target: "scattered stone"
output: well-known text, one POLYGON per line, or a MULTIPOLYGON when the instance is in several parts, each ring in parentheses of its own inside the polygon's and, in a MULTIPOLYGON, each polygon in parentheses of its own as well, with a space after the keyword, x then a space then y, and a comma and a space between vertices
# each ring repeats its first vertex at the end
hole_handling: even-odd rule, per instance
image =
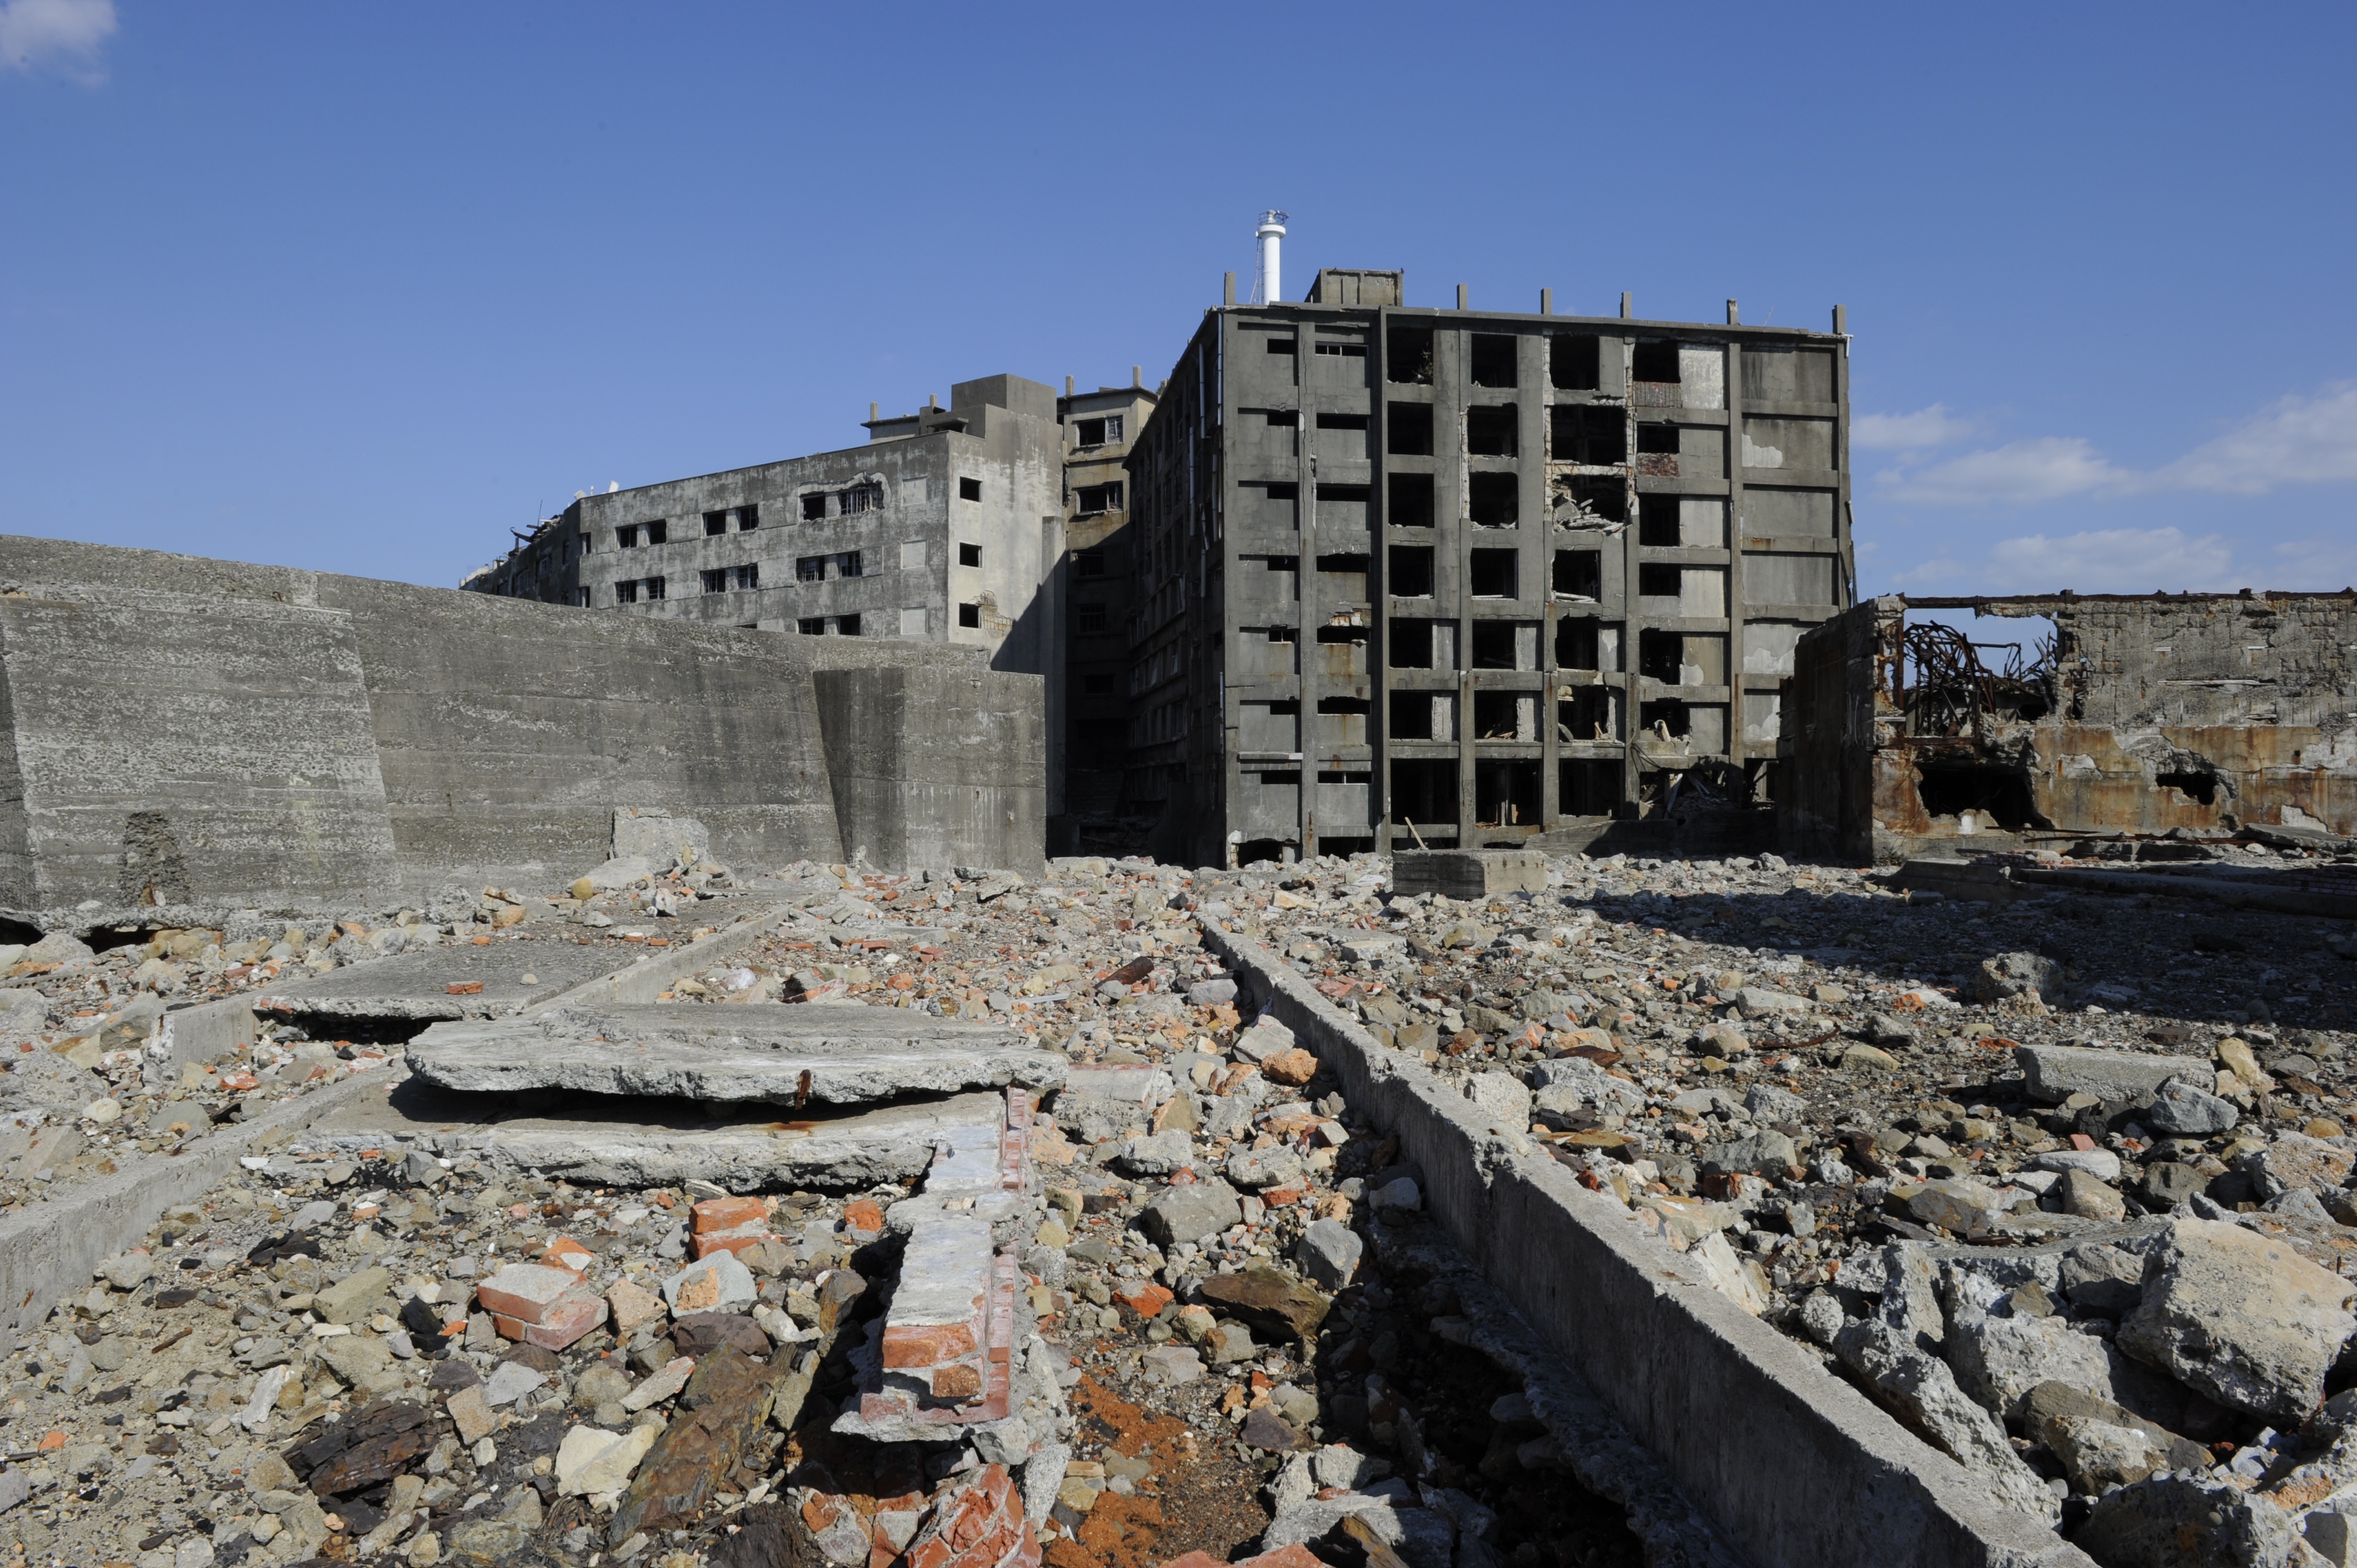
POLYGON ((2302 1420, 2321 1400, 2325 1375, 2357 1326, 2350 1308, 2357 1289, 2300 1256, 2287 1244, 2233 1224, 2186 1219, 2173 1220, 2147 1261, 2141 1304, 2121 1320, 2119 1348, 2225 1405, 2283 1420, 2302 1420))

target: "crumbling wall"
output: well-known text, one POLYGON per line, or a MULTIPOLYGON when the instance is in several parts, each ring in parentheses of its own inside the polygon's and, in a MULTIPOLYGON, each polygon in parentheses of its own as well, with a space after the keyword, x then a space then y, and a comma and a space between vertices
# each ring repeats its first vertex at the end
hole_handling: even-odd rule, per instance
POLYGON ((2256 824, 2357 834, 2357 718, 2349 699, 2357 656, 2357 594, 2054 597, 1876 602, 1817 628, 1802 639, 1784 694, 1778 789, 1781 841, 1794 853, 1899 858, 1945 846, 1988 850, 2093 834, 2231 832, 2256 824), (1906 610, 1938 607, 2013 618, 2049 617, 2057 628, 2053 663, 2017 681, 1954 681, 1903 668, 1906 610))
POLYGON ((1861 604, 1804 632, 1794 646, 1792 674, 1781 685, 1781 729, 1774 788, 1779 842, 1788 854, 1859 864, 1872 857, 1878 781, 1876 771, 1879 654, 1891 639, 1903 613, 1903 600, 1888 596, 1861 604))
POLYGON ((1996 614, 2050 614, 2058 627, 2058 713, 2035 736, 2041 764, 2035 784, 2041 812, 2061 825, 2158 832, 2176 828, 2228 828, 2252 823, 2299 825, 2309 818, 2344 836, 2357 831, 2357 719, 2349 698, 2357 670, 2357 596, 2346 593, 2152 599, 2071 598, 1993 605, 1996 614))
MULTIPOLYGON (((878 865, 898 865, 902 843, 924 864, 1038 865, 1044 826, 1039 677, 986 674, 983 651, 862 639, 816 639, 632 617, 592 617, 528 601, 108 547, 0 536, 0 909, 39 924, 100 923, 145 902, 279 908, 384 907, 455 879, 538 884, 604 861, 616 806, 660 807, 705 822, 723 861, 754 866, 845 854, 813 669, 916 665, 927 674, 905 739, 876 779, 860 809, 910 826, 865 842, 878 865), (984 767, 967 743, 1014 749, 984 767), (937 786, 969 807, 919 804, 937 786)), ((845 705, 838 723, 856 728, 866 717, 845 705)))

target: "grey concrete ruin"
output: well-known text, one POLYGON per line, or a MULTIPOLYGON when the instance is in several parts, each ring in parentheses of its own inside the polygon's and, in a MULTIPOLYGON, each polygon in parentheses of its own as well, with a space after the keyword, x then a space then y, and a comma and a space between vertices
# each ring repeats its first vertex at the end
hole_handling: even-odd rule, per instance
POLYGON ((1859 606, 1804 636, 1784 702, 1776 790, 1782 843, 1796 853, 1887 861, 1921 854, 2068 847, 2089 841, 2245 836, 2305 847, 2340 847, 2357 828, 2357 721, 2347 710, 2352 646, 2357 648, 2357 594, 2058 595, 1978 598, 1881 597, 1859 606), (1985 617, 2051 621, 2050 643, 1999 660, 1995 643, 1908 612, 1967 609, 1985 617))
POLYGON ((1013 1083, 1041 1090, 1060 1086, 1068 1062, 1009 1029, 890 1008, 819 1004, 683 1007, 654 1004, 637 1006, 546 1009, 513 1021, 444 1023, 428 1028, 406 1047, 411 1069, 424 1081, 447 1089, 490 1095, 552 1089, 602 1094, 691 1099, 716 1103, 756 1101, 793 1106, 867 1104, 911 1094, 943 1095, 1013 1083))
POLYGON ((0 544, 0 913, 47 929, 129 917, 170 925, 159 911, 384 908, 447 883, 564 880, 608 859, 617 807, 661 807, 707 824, 715 854, 742 867, 906 852, 930 862, 1034 867, 1041 862, 1046 809, 1042 682, 990 669, 981 650, 787 635, 565 608, 374 580, 13 536, 0 544), (922 700, 878 708, 865 671, 885 671, 922 700), (987 737, 979 747, 938 744, 941 735, 987 737), (889 749, 888 767, 867 761, 868 746, 889 749))
POLYGON ((1431 847, 1513 847, 1538 834, 1584 843, 1615 818, 1665 811, 1672 776, 1706 771, 1747 802, 1776 741, 1778 687, 1800 635, 1852 602, 1846 335, 1780 328, 1682 323, 1517 313, 1407 306, 1399 273, 1325 271, 1304 301, 1213 309, 1180 359, 1129 459, 1136 583, 1128 798, 1163 806, 1159 854, 1186 862, 1394 846, 1413 822, 1431 847))

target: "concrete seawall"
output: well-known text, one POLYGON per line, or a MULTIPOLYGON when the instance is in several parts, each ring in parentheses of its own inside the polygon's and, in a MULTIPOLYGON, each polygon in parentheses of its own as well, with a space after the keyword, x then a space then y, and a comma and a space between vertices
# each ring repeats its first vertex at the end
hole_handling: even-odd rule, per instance
POLYGON ((544 883, 605 860, 617 807, 657 807, 706 822, 717 856, 745 870, 805 857, 834 862, 863 844, 878 865, 984 865, 1029 870, 1040 865, 1045 807, 1041 680, 989 671, 978 653, 890 639, 823 639, 610 614, 386 582, 60 542, 0 536, 0 912, 43 927, 89 923, 151 905, 343 908, 395 904, 451 880, 544 883), (860 673, 898 675, 920 700, 872 703, 860 673), (831 714, 813 677, 822 670, 848 685, 831 714), (858 831, 840 825, 848 800, 858 831))

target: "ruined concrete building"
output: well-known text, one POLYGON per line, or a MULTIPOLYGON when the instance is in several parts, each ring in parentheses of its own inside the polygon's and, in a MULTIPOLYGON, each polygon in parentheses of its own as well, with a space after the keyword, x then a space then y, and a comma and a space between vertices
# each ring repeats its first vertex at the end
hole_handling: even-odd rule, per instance
POLYGON ((807 634, 906 638, 985 650, 996 668, 1041 673, 1057 641, 1042 586, 1054 581, 1062 553, 1063 452, 1055 390, 1010 374, 953 384, 949 406, 867 420, 868 445, 582 498, 463 585, 478 592, 662 618, 807 634))
POLYGON ((1054 853, 1078 850, 1084 822, 1109 826, 1119 814, 1128 729, 1128 627, 1132 575, 1126 459, 1135 437, 1157 404, 1157 394, 1141 384, 1141 368, 1133 368, 1131 385, 1077 392, 1070 377, 1058 407, 1065 442, 1066 615, 1063 677, 1066 772, 1063 811, 1049 827, 1054 853))
POLYGON ((1838 310, 1831 332, 1712 324, 1554 316, 1546 295, 1533 315, 1407 306, 1399 272, 1325 270, 1298 304, 1229 305, 1207 313, 1129 457, 1134 570, 1127 796, 1164 812, 1155 853, 1196 863, 1406 843, 1475 845, 1585 842, 1615 818, 1661 810, 1673 775, 1699 768, 1748 796, 1778 742, 1778 686, 1802 635, 1854 600, 1848 495, 1846 344, 1838 310))
POLYGON ((2357 635, 2357 594, 2074 595, 1972 598, 1877 597, 1805 635, 1783 705, 1777 798, 1781 840, 1796 852, 1863 863, 1940 851, 2059 847, 2090 837, 2277 832, 2296 840, 2345 837, 2357 831, 2357 718, 2348 698, 2357 635), (1908 612, 1962 610, 1998 618, 2046 618, 2052 630, 1996 659, 1988 641, 1908 612))

